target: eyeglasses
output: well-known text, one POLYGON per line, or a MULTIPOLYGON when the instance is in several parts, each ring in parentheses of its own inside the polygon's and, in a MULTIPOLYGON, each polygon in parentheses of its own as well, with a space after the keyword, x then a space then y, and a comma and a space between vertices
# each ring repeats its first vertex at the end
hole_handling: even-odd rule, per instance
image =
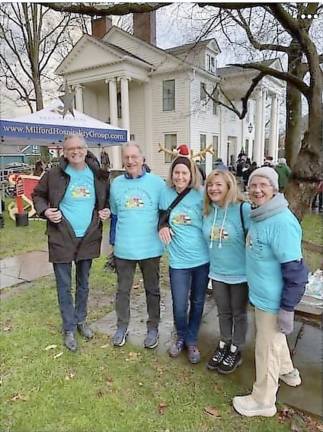
POLYGON ((71 152, 78 151, 82 151, 87 147, 81 146, 76 146, 78 147, 74 147, 66 148, 65 151, 70 153, 71 152))
POLYGON ((247 188, 251 191, 257 190, 258 189, 265 190, 271 188, 273 188, 274 187, 270 184, 265 183, 262 183, 258 184, 252 184, 247 188))

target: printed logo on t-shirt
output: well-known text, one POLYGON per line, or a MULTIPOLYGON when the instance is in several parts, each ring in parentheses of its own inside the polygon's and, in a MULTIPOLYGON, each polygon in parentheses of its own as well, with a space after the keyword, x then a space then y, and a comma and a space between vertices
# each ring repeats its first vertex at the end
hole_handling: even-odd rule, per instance
POLYGON ((190 216, 186 214, 180 214, 182 213, 178 214, 172 218, 172 222, 175 224, 180 225, 188 225, 192 223, 191 217, 190 216))
POLYGON ((212 241, 221 239, 224 240, 228 239, 229 237, 229 236, 228 232, 224 229, 218 228, 220 227, 214 226, 211 231, 210 238, 212 241))
POLYGON ((71 196, 75 199, 80 199, 87 198, 91 196, 91 194, 89 186, 85 185, 72 185, 71 188, 71 196))
POLYGON ((125 204, 125 208, 140 208, 144 207, 144 202, 141 197, 137 197, 135 196, 126 200, 125 204))

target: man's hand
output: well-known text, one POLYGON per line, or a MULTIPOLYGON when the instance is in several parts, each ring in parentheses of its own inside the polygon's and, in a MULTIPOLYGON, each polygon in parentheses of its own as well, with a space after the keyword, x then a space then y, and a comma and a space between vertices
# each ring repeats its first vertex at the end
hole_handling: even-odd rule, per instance
POLYGON ((101 221, 103 221, 109 218, 111 213, 109 209, 107 208, 105 208, 98 211, 99 219, 100 217, 101 221))
POLYGON ((167 245, 171 242, 173 233, 171 229, 168 227, 164 227, 159 230, 159 236, 162 242, 167 245))
POLYGON ((60 210, 56 208, 49 208, 45 210, 44 214, 48 220, 49 220, 54 223, 60 223, 62 219, 62 214, 60 210))

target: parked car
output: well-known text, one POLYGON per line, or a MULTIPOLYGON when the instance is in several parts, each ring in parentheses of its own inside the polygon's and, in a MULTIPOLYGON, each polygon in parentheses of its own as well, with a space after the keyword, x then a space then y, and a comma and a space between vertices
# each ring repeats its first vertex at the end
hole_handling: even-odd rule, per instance
POLYGON ((9 171, 15 173, 28 173, 32 171, 32 167, 29 165, 25 163, 19 162, 13 162, 6 165, 5 164, 4 170, 9 171))

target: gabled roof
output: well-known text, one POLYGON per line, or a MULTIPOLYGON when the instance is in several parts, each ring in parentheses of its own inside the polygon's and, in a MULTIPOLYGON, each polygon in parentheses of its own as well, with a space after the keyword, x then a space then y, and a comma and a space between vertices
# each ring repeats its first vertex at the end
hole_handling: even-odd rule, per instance
POLYGON ((82 49, 87 42, 93 43, 105 50, 107 53, 112 54, 120 61, 124 60, 125 57, 138 61, 142 62, 144 66, 152 67, 152 65, 141 58, 117 46, 98 38, 94 37, 90 35, 84 34, 79 40, 63 61, 58 66, 55 71, 56 74, 63 74, 64 70, 70 62, 71 63, 76 56, 82 49))
POLYGON ((192 50, 199 49, 207 47, 212 43, 216 45, 216 50, 220 53, 221 51, 219 46, 217 42, 214 38, 211 38, 207 39, 184 44, 179 46, 172 47, 165 50, 166 51, 171 54, 176 55, 192 50))
MULTIPOLYGON (((231 75, 239 74, 248 72, 251 74, 257 73, 256 69, 246 69, 239 66, 232 65, 230 66, 223 67, 221 68, 217 68, 217 72, 219 76, 224 77, 231 75)), ((282 64, 280 59, 278 58, 273 58, 275 59, 270 59, 262 61, 245 63, 243 64, 252 66, 253 65, 259 63, 265 66, 272 66, 277 62, 279 67, 278 70, 283 70, 282 64)))

